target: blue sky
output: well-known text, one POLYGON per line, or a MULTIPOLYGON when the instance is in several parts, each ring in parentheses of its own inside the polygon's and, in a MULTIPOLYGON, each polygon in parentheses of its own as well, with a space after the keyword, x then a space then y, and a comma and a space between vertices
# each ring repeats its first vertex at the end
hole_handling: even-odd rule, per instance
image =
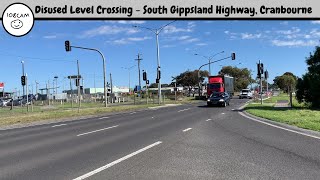
MULTIPOLYGON (((102 68, 102 60, 97 52, 74 49, 70 52, 65 52, 64 45, 64 40, 70 40, 71 45, 97 48, 103 52, 106 58, 107 75, 109 82, 109 74, 112 72, 113 84, 117 86, 128 86, 128 71, 120 67, 130 67, 137 64, 136 60, 138 52, 142 54, 141 69, 146 70, 151 83, 155 82, 157 62, 156 57, 156 41, 153 33, 145 29, 137 29, 132 26, 137 25, 152 28, 157 28, 172 21, 147 21, 36 21, 31 32, 24 37, 13 37, 6 33, 2 26, 0 30, 0 55, 1 59, 0 82, 5 82, 5 91, 11 91, 15 88, 21 89, 20 81, 21 71, 21 60, 25 61, 25 70, 28 74, 30 84, 35 85, 35 80, 40 83, 40 88, 44 88, 49 79, 51 86, 54 76, 58 76, 58 86, 69 88, 69 83, 64 77, 78 73, 77 72, 75 59, 80 61, 80 72, 84 78, 85 87, 93 87, 95 76, 96 82, 96 87, 103 87, 102 68)), ((305 58, 319 45, 320 33, 320 21, 221 21, 204 21, 179 20, 166 27, 159 35, 160 51, 160 60, 162 72, 162 83, 170 83, 173 77, 184 71, 197 69, 201 65, 208 62, 205 58, 193 55, 196 53, 209 56, 225 50, 225 53, 215 56, 215 60, 229 56, 232 51, 238 55, 236 61, 227 60, 211 65, 212 74, 217 74, 222 65, 229 65, 256 70, 256 62, 261 60, 269 72, 271 82, 274 77, 288 71, 300 76, 306 72, 305 58)), ((138 70, 137 66, 131 69, 131 86, 138 84, 138 70)))

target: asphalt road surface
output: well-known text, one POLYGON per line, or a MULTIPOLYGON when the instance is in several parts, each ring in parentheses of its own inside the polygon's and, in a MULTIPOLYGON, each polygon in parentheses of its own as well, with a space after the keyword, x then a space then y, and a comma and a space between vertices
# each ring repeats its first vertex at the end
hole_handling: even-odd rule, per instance
POLYGON ((206 107, 204 102, 200 104, 191 104, 165 108, 145 110, 81 120, 9 130, 0 131, 0 179, 21 179, 25 180, 46 179, 67 180, 80 179, 98 179, 102 180, 111 179, 127 180, 138 179, 162 180, 179 179, 269 179, 320 179, 320 139, 288 131, 251 120, 240 115, 236 109, 243 105, 246 100, 232 99, 230 106, 225 108, 215 107, 206 107))

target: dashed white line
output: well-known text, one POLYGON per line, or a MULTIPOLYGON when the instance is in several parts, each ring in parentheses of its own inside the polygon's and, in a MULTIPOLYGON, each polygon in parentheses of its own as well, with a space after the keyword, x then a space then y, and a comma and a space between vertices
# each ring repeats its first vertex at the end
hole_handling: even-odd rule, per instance
POLYGON ((58 127, 68 125, 66 124, 60 124, 52 126, 53 127, 58 127))
POLYGON ((114 128, 120 125, 116 125, 114 126, 109 127, 101 129, 100 129, 93 131, 80 134, 76 135, 79 136, 81 136, 89 134, 96 132, 97 132, 109 129, 114 128))
POLYGON ((180 110, 177 112, 181 112, 189 110, 191 108, 187 108, 187 109, 180 110))
POLYGON ((111 167, 119 163, 136 155, 153 147, 158 145, 162 143, 163 142, 159 141, 157 142, 156 142, 143 148, 136 151, 121 158, 110 163, 103 166, 88 173, 78 177, 72 180, 82 180, 91 176, 98 173, 111 167))
POLYGON ((102 118, 98 118, 101 119, 106 119, 110 117, 100 117, 102 118))
POLYGON ((224 114, 226 113, 222 113, 220 114, 224 114))
POLYGON ((133 113, 129 113, 131 114, 135 114, 137 112, 131 112, 133 113))
POLYGON ((213 119, 208 119, 205 121, 211 121, 213 119))
POLYGON ((188 129, 184 129, 183 132, 186 132, 192 129, 193 128, 186 128, 188 129))

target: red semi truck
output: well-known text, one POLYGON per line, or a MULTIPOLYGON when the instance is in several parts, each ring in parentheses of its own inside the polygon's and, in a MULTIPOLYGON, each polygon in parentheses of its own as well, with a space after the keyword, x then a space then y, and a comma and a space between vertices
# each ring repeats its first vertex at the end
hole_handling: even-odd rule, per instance
POLYGON ((207 91, 207 95, 209 98, 213 91, 214 92, 227 92, 230 96, 231 98, 234 94, 234 78, 229 76, 226 76, 219 75, 215 76, 209 76, 208 78, 207 91))

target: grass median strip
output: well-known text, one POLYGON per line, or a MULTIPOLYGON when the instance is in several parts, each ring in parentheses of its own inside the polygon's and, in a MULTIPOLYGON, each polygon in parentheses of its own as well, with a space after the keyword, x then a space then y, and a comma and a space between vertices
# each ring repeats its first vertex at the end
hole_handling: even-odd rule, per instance
POLYGON ((302 105, 297 103, 294 99, 293 103, 295 106, 292 108, 275 108, 274 106, 277 99, 278 100, 287 100, 288 97, 287 97, 283 95, 275 98, 276 100, 271 100, 267 103, 262 104, 250 104, 245 107, 244 110, 249 113, 253 115, 274 121, 284 123, 302 128, 311 130, 320 131, 320 110, 314 109, 310 109, 302 105))
POLYGON ((78 117, 83 116, 97 115, 112 112, 119 112, 136 110, 145 108, 150 107, 159 106, 151 104, 147 105, 130 105, 120 106, 106 107, 86 108, 80 109, 79 114, 76 109, 72 109, 64 108, 45 110, 41 111, 40 108, 34 109, 34 112, 25 112, 25 108, 21 109, 16 108, 14 111, 10 111, 10 110, 6 108, 0 109, 1 116, 0 117, 0 126, 10 125, 17 124, 25 124, 45 120, 57 120, 61 119, 78 117))

